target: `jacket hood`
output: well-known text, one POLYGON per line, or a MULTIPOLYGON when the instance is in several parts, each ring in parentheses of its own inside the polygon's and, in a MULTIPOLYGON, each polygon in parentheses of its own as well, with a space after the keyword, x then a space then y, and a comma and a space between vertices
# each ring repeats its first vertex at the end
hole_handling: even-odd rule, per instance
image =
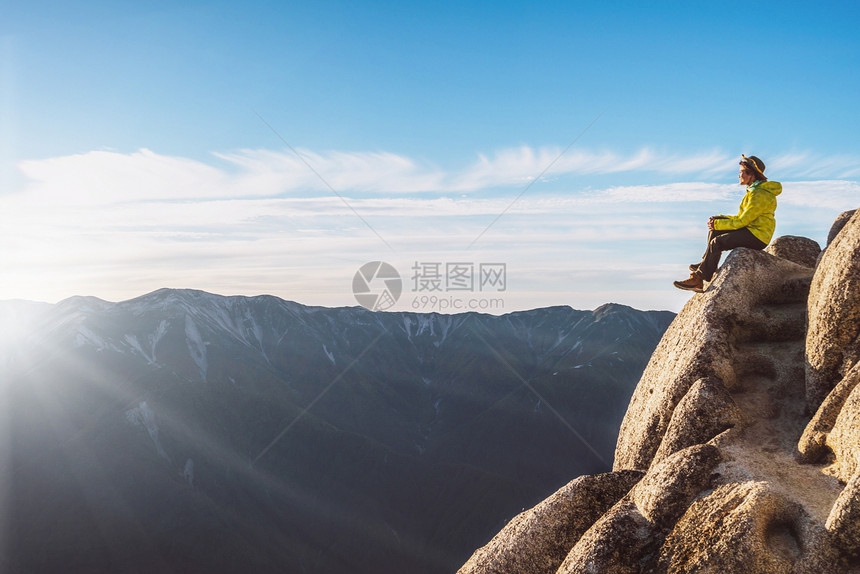
POLYGON ((761 189, 768 192, 774 196, 778 196, 782 191, 782 186, 780 182, 772 181, 767 181, 763 182, 756 182, 749 186, 750 189, 761 189))

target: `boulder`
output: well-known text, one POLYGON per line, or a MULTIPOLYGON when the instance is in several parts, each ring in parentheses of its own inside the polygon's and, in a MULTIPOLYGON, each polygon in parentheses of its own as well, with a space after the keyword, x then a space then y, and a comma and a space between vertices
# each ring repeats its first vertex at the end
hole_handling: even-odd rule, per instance
POLYGON ((764 250, 773 255, 796 263, 805 267, 815 267, 821 248, 817 242, 809 238, 789 235, 778 237, 764 250))
POLYGON ((666 434, 675 409, 697 380, 710 378, 720 380, 728 391, 732 391, 737 381, 732 347, 744 332, 760 322, 756 309, 762 303, 804 300, 811 269, 757 250, 739 248, 732 251, 705 291, 692 297, 670 325, 653 354, 634 392, 621 426, 615 453, 614 470, 631 469, 648 470, 666 434))
POLYGON ((860 210, 836 222, 827 247, 815 262, 818 245, 804 238, 780 237, 767 252, 740 248, 732 251, 703 294, 693 295, 662 337, 637 386, 620 429, 614 465, 617 474, 629 468, 646 474, 598 519, 589 505, 584 506, 587 517, 563 543, 553 542, 552 558, 538 570, 509 556, 526 560, 541 543, 531 541, 527 547, 509 546, 495 556, 507 556, 506 568, 480 572, 551 572, 565 546, 578 538, 556 570, 557 574, 635 573, 860 574, 860 210))
POLYGON ((793 565, 801 555, 801 544, 798 538, 796 523, 802 509, 773 490, 766 482, 749 482, 723 485, 707 496, 694 502, 667 537, 660 551, 658 572, 710 572, 754 574, 784 574, 793 571, 793 565))
POLYGON ((693 445, 705 443, 729 428, 742 424, 743 416, 734 401, 719 380, 712 378, 697 379, 674 410, 659 448, 651 464, 653 466, 676 452, 693 445))
POLYGON ((641 572, 646 565, 656 557, 665 534, 685 511, 693 499, 709 486, 713 470, 722 460, 718 449, 711 445, 696 445, 676 453, 651 469, 629 493, 593 525, 579 540, 557 570, 558 574, 584 574, 595 572, 629 573, 634 574, 641 572))
POLYGON ((808 406, 814 412, 833 388, 860 359, 860 212, 855 212, 825 251, 816 270, 810 289, 808 304, 808 325, 806 339, 806 390, 808 406))
POLYGON ((845 378, 845 388, 852 387, 833 424, 832 430, 826 435, 825 442, 826 446, 834 455, 833 463, 827 471, 843 481, 848 481, 860 471, 860 387, 857 383, 860 378, 860 363, 845 378))
POLYGON ((577 478, 533 508, 516 516, 510 523, 485 546, 476 551, 467 563, 459 570, 457 574, 550 574, 556 571, 576 542, 589 527, 630 490, 643 474, 637 471, 623 471, 577 478))
MULTIPOLYGON (((830 392, 806 427, 798 445, 798 460, 803 463, 823 463, 828 456, 834 456, 833 448, 840 452, 841 443, 834 443, 828 444, 828 436, 833 429, 847 401, 860 381, 860 363, 857 363, 852 369, 830 392)), ((840 431, 840 435, 851 434, 846 432, 846 428, 851 423, 844 422, 840 431)), ((854 406, 853 400, 843 420, 847 420, 848 414, 854 406)), ((860 445, 860 435, 854 435, 857 440, 855 444, 860 445)), ((849 450, 853 450, 853 446, 849 441, 849 450)))
POLYGON ((860 556, 860 472, 850 480, 837 500, 826 522, 826 527, 834 544, 849 555, 856 558, 860 556))
POLYGON ((842 213, 838 216, 832 225, 828 234, 826 246, 829 246, 833 240, 844 227, 854 214, 856 210, 850 210, 842 213))
POLYGON ((654 526, 642 514, 630 498, 625 497, 594 524, 576 544, 557 571, 557 574, 589 574, 593 573, 638 574, 642 572, 640 563, 642 556, 650 553, 659 546, 654 526))
POLYGON ((680 451, 653 467, 631 491, 630 495, 640 512, 652 523, 661 529, 669 529, 686 510, 690 503, 710 482, 712 470, 723 460, 718 448, 708 444, 698 444, 680 451))

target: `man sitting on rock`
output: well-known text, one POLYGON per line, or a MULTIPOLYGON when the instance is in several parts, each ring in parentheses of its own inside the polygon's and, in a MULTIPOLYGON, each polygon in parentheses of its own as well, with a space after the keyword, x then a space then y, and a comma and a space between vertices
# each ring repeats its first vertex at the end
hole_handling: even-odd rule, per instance
POLYGON ((708 243, 702 262, 690 265, 691 274, 689 278, 683 281, 675 281, 674 285, 681 289, 697 292, 703 292, 704 282, 711 280, 719 264, 722 252, 739 247, 744 247, 761 250, 765 248, 771 240, 775 227, 774 213, 777 206, 776 196, 782 192, 781 183, 769 181, 764 175, 765 165, 762 160, 754 156, 747 157, 742 155, 739 174, 740 184, 746 186, 746 193, 741 202, 738 215, 734 216, 719 215, 710 217, 707 225, 709 230, 708 243))

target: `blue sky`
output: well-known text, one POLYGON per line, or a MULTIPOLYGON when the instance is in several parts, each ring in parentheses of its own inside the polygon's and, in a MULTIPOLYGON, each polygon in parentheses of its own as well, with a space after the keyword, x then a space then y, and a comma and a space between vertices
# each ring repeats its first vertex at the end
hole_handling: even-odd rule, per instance
POLYGON ((764 158, 768 175, 786 185, 777 214, 777 235, 805 235, 822 242, 835 215, 860 203, 860 128, 857 112, 860 8, 854 3, 414 2, 80 3, 0 1, 0 297, 55 301, 77 294, 121 301, 160 287, 189 287, 225 294, 269 293, 308 304, 353 306, 352 277, 365 261, 388 260, 404 277, 404 293, 395 310, 442 310, 421 306, 418 295, 480 299, 488 293, 414 293, 409 273, 415 262, 507 264, 503 312, 558 304, 589 309, 608 301, 677 311, 690 296, 670 286, 703 251, 705 219, 716 213, 735 213, 743 191, 737 185, 737 159, 742 152, 764 158))

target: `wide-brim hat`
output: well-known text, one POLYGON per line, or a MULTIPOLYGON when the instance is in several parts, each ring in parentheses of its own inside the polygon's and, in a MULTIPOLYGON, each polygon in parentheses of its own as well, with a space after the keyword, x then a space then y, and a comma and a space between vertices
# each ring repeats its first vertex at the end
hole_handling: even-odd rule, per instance
POLYGON ((742 158, 739 163, 740 165, 744 166, 753 172, 757 176, 763 179, 764 175, 765 165, 763 161, 759 158, 755 156, 746 156, 742 154, 742 158))

